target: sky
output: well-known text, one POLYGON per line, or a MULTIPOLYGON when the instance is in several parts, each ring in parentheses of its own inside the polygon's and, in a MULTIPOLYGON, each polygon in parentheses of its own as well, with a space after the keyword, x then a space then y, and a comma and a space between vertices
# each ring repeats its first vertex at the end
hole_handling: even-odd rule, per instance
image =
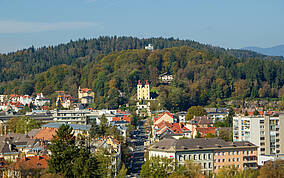
POLYGON ((32 46, 38 47, 65 43, 83 38, 96 38, 100 36, 133 36, 141 38, 160 37, 170 37, 193 40, 204 43, 227 48, 241 48, 249 46, 268 47, 284 44, 284 0, 172 0, 66 0, 0 0, 0 53, 5 53, 14 51, 32 46))

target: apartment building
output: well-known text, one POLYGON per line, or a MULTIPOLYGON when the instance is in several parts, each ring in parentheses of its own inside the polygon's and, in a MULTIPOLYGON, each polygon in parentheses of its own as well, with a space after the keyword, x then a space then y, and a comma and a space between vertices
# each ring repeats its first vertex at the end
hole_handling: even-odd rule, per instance
POLYGON ((263 165, 265 161, 280 158, 284 159, 284 114, 280 114, 279 116, 266 116, 268 115, 260 116, 237 116, 233 118, 233 141, 237 142, 238 141, 248 141, 258 146, 258 158, 259 156, 258 163, 259 165, 263 165))
POLYGON ((87 110, 55 110, 52 115, 53 115, 54 121, 59 122, 64 122, 70 124, 87 124, 87 122, 86 115, 91 113, 91 111, 87 110))
POLYGON ((166 138, 152 145, 149 149, 149 158, 157 156, 162 157, 172 158, 177 160, 181 164, 183 164, 185 160, 191 160, 196 163, 201 164, 202 170, 205 174, 209 174, 217 170, 226 166, 237 167, 240 169, 257 168, 257 146, 251 143, 246 141, 242 142, 227 142, 221 139, 215 138, 205 138, 187 139, 183 139, 179 140, 172 138, 166 138))

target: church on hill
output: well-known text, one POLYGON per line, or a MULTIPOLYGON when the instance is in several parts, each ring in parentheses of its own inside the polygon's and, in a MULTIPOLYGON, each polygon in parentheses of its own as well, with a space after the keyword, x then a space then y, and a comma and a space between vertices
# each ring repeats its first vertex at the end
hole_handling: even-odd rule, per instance
POLYGON ((142 85, 140 80, 138 81, 137 90, 137 100, 150 100, 150 86, 148 81, 147 79, 144 86, 142 85))

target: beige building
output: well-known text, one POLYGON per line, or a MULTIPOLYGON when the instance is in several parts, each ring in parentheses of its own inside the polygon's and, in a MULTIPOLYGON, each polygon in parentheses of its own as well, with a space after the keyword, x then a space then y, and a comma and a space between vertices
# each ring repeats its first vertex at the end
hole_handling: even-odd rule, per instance
POLYGON ((78 97, 79 101, 83 104, 93 103, 94 101, 94 93, 91 89, 85 88, 80 88, 79 86, 78 93, 78 97))
POLYGON ((227 142, 223 140, 216 138, 206 138, 186 139, 182 139, 166 138, 150 146, 149 151, 149 158, 157 156, 171 158, 175 159, 181 164, 183 164, 185 160, 191 160, 196 163, 201 165, 202 170, 205 174, 209 174, 220 169, 224 167, 236 167, 243 170, 251 168, 252 169, 257 169, 257 146, 249 142, 227 142))
POLYGON ((137 100, 150 100, 150 86, 148 82, 148 80, 146 80, 146 82, 144 86, 143 87, 140 80, 138 81, 137 90, 137 100))

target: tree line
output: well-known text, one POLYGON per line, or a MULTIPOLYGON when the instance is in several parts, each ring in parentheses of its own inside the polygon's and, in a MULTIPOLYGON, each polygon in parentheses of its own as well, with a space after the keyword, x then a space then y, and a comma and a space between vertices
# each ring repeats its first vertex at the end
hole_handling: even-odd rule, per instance
MULTIPOLYGON (((10 81, 1 83, 0 88, 0 93, 7 93, 32 94, 35 92, 42 92, 54 101, 57 95, 55 91, 60 90, 64 90, 76 97, 78 86, 92 88, 95 93, 95 108, 108 108, 112 109, 131 102, 135 98, 137 81, 141 81, 150 80, 151 93, 158 101, 156 105, 150 106, 155 109, 159 108, 175 111, 187 110, 190 106, 199 105, 205 106, 229 98, 243 99, 248 98, 281 98, 284 93, 284 62, 280 59, 270 59, 259 56, 250 58, 244 57, 236 57, 230 51, 216 52, 209 50, 214 48, 202 48, 201 50, 186 46, 167 48, 163 48, 174 44, 179 45, 186 41, 160 39, 162 44, 159 49, 152 51, 141 49, 124 50, 120 51, 121 48, 115 48, 111 51, 104 49, 110 54, 101 54, 89 60, 81 58, 82 60, 68 64, 62 64, 51 67, 44 72, 25 77, 25 79, 17 79, 10 81), (160 83, 159 79, 159 75, 165 72, 174 75, 174 80, 168 85, 160 83)), ((158 39, 152 40, 159 46, 158 39)), ((112 38, 105 38, 110 43, 112 38)), ((123 42, 119 38, 116 41, 123 42)), ((78 44, 71 41, 70 44, 78 44)), ((81 40, 88 43, 88 40, 81 40)), ((193 47, 195 43, 191 42, 193 47)), ((130 45, 129 48, 135 48, 130 45)))

